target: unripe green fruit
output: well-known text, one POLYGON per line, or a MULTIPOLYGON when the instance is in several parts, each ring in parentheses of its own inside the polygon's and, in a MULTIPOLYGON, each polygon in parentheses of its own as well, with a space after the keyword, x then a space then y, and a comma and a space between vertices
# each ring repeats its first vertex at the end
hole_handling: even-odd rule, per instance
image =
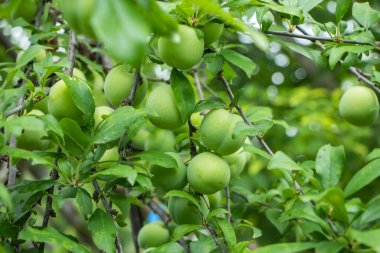
POLYGON ((108 102, 105 96, 103 91, 104 85, 104 80, 102 76, 96 72, 93 73, 94 78, 93 79, 93 84, 92 88, 95 104, 97 106, 107 106, 108 104, 108 102))
MULTIPOLYGON (((127 99, 131 92, 133 85, 134 80, 135 72, 131 70, 130 66, 126 65, 119 65, 111 70, 106 77, 104 84, 104 92, 105 96, 110 103, 114 106, 119 106, 123 99, 127 99)), ((148 87, 147 82, 143 76, 143 84, 138 85, 134 99, 134 105, 139 105, 144 98, 147 92, 148 87)))
POLYGON ((159 38, 158 43, 158 53, 162 60, 169 66, 184 70, 188 69, 192 67, 201 61, 204 49, 204 41, 201 34, 195 29, 188 26, 183 25, 179 25, 177 32, 171 36, 167 36, 159 38))
POLYGON ((78 78, 85 82, 87 82, 87 79, 83 72, 79 69, 77 68, 73 68, 73 76, 78 78))
POLYGON ((94 117, 95 123, 94 128, 97 128, 100 123, 104 120, 105 116, 108 116, 115 110, 107 106, 99 106, 95 108, 94 117))
POLYGON ((62 11, 64 19, 66 20, 71 28, 79 34, 82 34, 94 38, 94 33, 90 21, 95 8, 95 0, 61 0, 59 3, 60 10, 62 11))
POLYGON ((205 152, 199 154, 192 159, 188 164, 187 177, 189 183, 192 188, 196 191, 202 194, 213 194, 227 186, 229 182, 230 178, 230 169, 227 162, 217 155, 209 152, 205 152))
MULTIPOLYGON (((169 213, 175 223, 179 225, 186 224, 197 224, 201 225, 202 223, 201 214, 197 207, 193 203, 188 200, 184 198, 176 197, 170 197, 168 203, 169 213)), ((203 211, 207 216, 209 202, 207 196, 203 196, 204 199, 198 196, 196 197, 200 202, 200 206, 203 211)))
POLYGON ((236 124, 242 121, 241 117, 235 114, 232 114, 227 111, 223 109, 218 109, 220 110, 215 110, 208 113, 203 120, 200 129, 200 138, 203 144, 208 148, 213 150, 217 153, 221 155, 228 155, 233 153, 240 149, 244 143, 246 136, 240 135, 233 138, 233 130, 236 124))
MULTIPOLYGON (((38 150, 44 150, 48 149, 51 143, 51 141, 42 138, 48 136, 47 132, 44 127, 42 127, 38 129, 24 129, 24 130, 21 135, 17 136, 16 139, 17 147, 22 149, 31 150, 29 151, 38 150)), ((44 115, 44 113, 38 110, 34 109, 27 114, 29 116, 40 116, 44 115)))
POLYGON ((186 121, 183 121, 179 110, 176 104, 173 90, 172 90, 171 86, 165 84, 161 84, 154 89, 149 96, 146 102, 146 109, 151 112, 148 116, 152 124, 160 128, 173 130, 180 127, 185 124, 186 121))
POLYGON ((213 22, 207 22, 201 29, 204 34, 204 39, 205 45, 208 45, 218 40, 222 34, 224 29, 224 25, 223 23, 213 22))
MULTIPOLYGON (((143 128, 141 128, 131 140, 133 144, 139 147, 144 148, 146 142, 147 142, 150 137, 150 133, 147 129, 143 128)), ((166 141, 165 139, 167 138, 164 138, 165 142, 166 141)))
POLYGON ((16 6, 12 13, 11 17, 15 19, 19 17, 20 17, 24 19, 29 22, 33 21, 36 16, 37 12, 38 6, 35 0, 23 0, 19 2, 18 6, 16 6))
POLYGON ((154 222, 145 225, 142 227, 138 234, 138 243, 141 248, 147 248, 160 246, 170 241, 170 235, 168 231, 163 225, 162 223, 158 222, 154 222))
POLYGON ((177 162, 177 166, 173 168, 167 168, 156 165, 152 165, 149 169, 152 176, 151 179, 153 185, 167 192, 171 190, 180 190, 184 188, 187 183, 186 176, 186 167, 177 153, 167 152, 167 154, 174 158, 177 162))
MULTIPOLYGON (((83 112, 76 106, 74 102, 69 89, 63 80, 60 80, 51 87, 49 94, 48 107, 49 113, 59 120, 63 118, 68 118, 72 119, 77 122, 81 126, 88 124, 84 120, 83 116, 84 116, 83 112)), ((78 85, 84 86, 89 89, 88 85, 78 79, 76 79, 78 85)))
POLYGON ((219 191, 215 193, 210 195, 207 195, 210 203, 210 208, 213 209, 220 207, 221 207, 222 194, 221 191, 219 191))
POLYGON ((377 97, 374 91, 366 87, 362 86, 357 86, 352 88, 351 88, 343 94, 339 104, 339 113, 345 120, 353 125, 358 126, 365 126, 374 123, 378 116, 379 112, 379 102, 377 97))
POLYGON ((241 149, 236 152, 232 154, 225 156, 223 156, 223 158, 229 165, 231 173, 231 178, 234 178, 240 175, 244 168, 246 164, 247 160, 247 154, 241 149))
POLYGON ((115 166, 118 164, 119 156, 118 147, 113 147, 113 148, 106 150, 102 157, 100 158, 98 162, 99 162, 98 167, 101 168, 107 168, 115 166))
POLYGON ((169 130, 161 129, 157 129, 147 138, 144 144, 144 147, 146 151, 154 151, 171 152, 175 152, 176 138, 173 132, 169 130))

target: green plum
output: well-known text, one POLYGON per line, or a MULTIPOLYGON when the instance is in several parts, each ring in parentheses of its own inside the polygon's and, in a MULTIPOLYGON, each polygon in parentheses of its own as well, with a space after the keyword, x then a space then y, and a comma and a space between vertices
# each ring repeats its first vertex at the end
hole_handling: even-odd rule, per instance
POLYGON ((154 186, 159 188, 167 192, 171 190, 180 190, 184 188, 187 183, 186 176, 186 167, 178 154, 170 152, 166 153, 176 160, 177 166, 173 168, 167 168, 156 165, 153 165, 149 167, 150 172, 152 176, 151 180, 154 186))
MULTIPOLYGON (((168 203, 169 213, 172 218, 177 225, 188 224, 202 224, 201 212, 198 210, 197 206, 192 203, 188 199, 179 197, 170 197, 168 203)), ((204 198, 197 196, 193 196, 200 201, 200 204, 203 214, 204 212, 207 216, 209 203, 207 196, 203 196, 204 198)))
MULTIPOLYGON (((134 80, 135 72, 131 70, 130 66, 126 65, 120 65, 115 67, 110 71, 106 77, 104 84, 104 92, 105 96, 110 103, 114 106, 119 106, 124 99, 127 99, 131 92, 133 85, 134 80)), ((138 86, 136 90, 136 94, 134 98, 134 105, 139 105, 143 100, 147 92, 148 86, 147 81, 143 75, 143 83, 138 86)))
POLYGON ((110 114, 115 110, 107 106, 99 106, 95 108, 94 117, 95 123, 94 128, 98 127, 101 122, 105 119, 105 117, 110 115, 110 114))
POLYGON ((243 149, 239 149, 238 151, 234 153, 229 155, 223 156, 223 158, 229 165, 231 172, 231 178, 234 178, 240 175, 244 168, 247 162, 247 154, 243 149))
POLYGON ((141 248, 147 248, 160 246, 170 241, 170 236, 169 232, 164 226, 162 222, 154 222, 146 224, 142 227, 138 234, 138 243, 141 248))
POLYGON ((191 187, 196 191, 202 194, 213 194, 227 186, 229 182, 230 178, 230 169, 227 162, 217 155, 209 152, 203 152, 194 157, 188 164, 187 175, 187 179, 191 187))
POLYGON ((207 114, 202 122, 200 129, 200 138, 202 143, 208 148, 214 151, 220 155, 228 155, 233 153, 240 149, 244 143, 246 136, 240 135, 234 138, 233 134, 233 130, 236 124, 242 121, 241 117, 235 114, 233 114, 223 109, 221 109, 212 111, 207 114))
POLYGON ((224 25, 225 24, 212 21, 207 23, 200 29, 203 31, 204 35, 204 41, 205 45, 208 45, 218 40, 222 34, 224 29, 224 25))
POLYGON ((372 89, 362 86, 357 86, 351 88, 344 93, 340 101, 339 106, 339 112, 343 119, 355 126, 366 126, 371 124, 375 122, 378 116, 379 112, 379 102, 377 97, 375 93, 372 89))
POLYGON ((98 167, 103 169, 106 168, 112 167, 117 165, 120 157, 119 154, 118 147, 113 147, 113 148, 106 150, 102 157, 100 158, 98 162, 99 162, 98 167))
POLYGON ((157 129, 148 137, 144 143, 144 147, 146 151, 156 151, 169 152, 173 152, 177 149, 175 149, 176 143, 176 138, 173 132, 169 130, 163 129, 157 129))
POLYGON ((188 26, 183 25, 179 25, 178 30, 171 36, 160 37, 158 41, 158 54, 167 65, 183 70, 189 69, 201 61, 204 49, 204 44, 203 35, 201 31, 188 26))
POLYGON ((146 104, 146 108, 150 113, 148 116, 152 124, 160 128, 173 130, 178 128, 184 125, 187 120, 183 120, 177 105, 175 101, 174 93, 170 85, 161 84, 154 88, 148 98, 146 104))

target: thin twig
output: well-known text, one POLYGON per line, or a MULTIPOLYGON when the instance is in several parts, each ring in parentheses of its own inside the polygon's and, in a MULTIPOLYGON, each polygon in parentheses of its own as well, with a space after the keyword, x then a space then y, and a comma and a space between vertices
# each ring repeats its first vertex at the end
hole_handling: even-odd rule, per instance
MULTIPOLYGON (((380 88, 373 82, 368 79, 368 75, 369 74, 365 73, 359 69, 354 67, 351 67, 347 70, 350 70, 348 71, 357 77, 357 78, 365 83, 371 87, 376 93, 380 94, 380 88)), ((319 46, 322 50, 325 50, 325 46, 319 41, 321 40, 314 40, 315 44, 319 46)), ((300 26, 296 26, 297 29, 301 32, 306 35, 309 35, 308 32, 301 27, 300 26)), ((339 64, 343 64, 343 60, 339 60, 339 64)))
POLYGON ((190 150, 190 152, 191 158, 195 157, 197 155, 197 151, 196 146, 193 140, 193 133, 196 132, 197 128, 193 125, 190 119, 188 120, 189 134, 190 150))
MULTIPOLYGON (((218 77, 222 82, 227 92, 230 99, 231 103, 237 110, 243 119, 246 124, 254 128, 254 126, 250 121, 246 115, 244 113, 241 108, 236 102, 232 91, 228 82, 225 78, 222 72, 219 72, 218 77)), ((266 152, 272 156, 275 155, 269 146, 261 136, 256 135, 256 137, 262 146, 266 151, 266 152)))
POLYGON ((42 15, 45 3, 45 0, 40 0, 39 3, 38 10, 36 14, 36 16, 34 20, 34 25, 37 29, 39 27, 40 23, 41 19, 40 21, 42 15))
POLYGON ((227 216, 227 220, 230 224, 231 222, 232 217, 231 214, 231 201, 230 192, 228 184, 227 185, 225 188, 226 194, 226 207, 228 212, 227 216))
MULTIPOLYGON (((108 214, 112 219, 113 217, 112 210, 107 200, 103 194, 98 183, 96 179, 95 178, 92 182, 96 192, 98 196, 100 196, 102 202, 108 214)), ((118 233, 116 230, 116 236, 115 243, 117 248, 117 252, 119 253, 123 253, 123 248, 122 250, 121 241, 118 233)))
POLYGON ((147 80, 153 82, 160 82, 169 83, 171 82, 167 79, 161 78, 151 77, 147 77, 147 80))
POLYGON ((130 219, 131 223, 132 237, 136 253, 137 252, 139 252, 138 238, 138 234, 143 225, 143 219, 140 207, 136 206, 137 205, 132 205, 130 211, 130 219))
POLYGON ((225 252, 222 246, 217 238, 217 236, 213 230, 212 229, 209 223, 207 221, 205 224, 207 229, 212 237, 214 241, 218 248, 219 248, 220 252, 225 253, 225 252))
POLYGON ((216 97, 219 95, 206 84, 201 81, 200 83, 202 87, 206 89, 212 96, 216 97))
POLYGON ((139 85, 142 83, 141 72, 140 74, 140 69, 136 69, 135 76, 134 74, 134 79, 131 91, 127 99, 126 99, 121 102, 121 106, 133 106, 134 102, 134 100, 136 93, 138 85, 139 85))
POLYGON ((328 37, 323 37, 313 36, 305 34, 298 34, 286 32, 276 31, 266 31, 267 34, 274 35, 289 37, 303 39, 313 41, 313 42, 318 41, 327 41, 339 43, 353 44, 364 45, 373 45, 373 44, 365 42, 361 42, 353 40, 337 39, 332 38, 328 37))
POLYGON ((199 97, 200 100, 204 100, 204 95, 201 84, 200 79, 198 73, 198 71, 197 70, 193 70, 193 74, 194 80, 197 90, 199 97))
POLYGON ((68 61, 70 65, 70 67, 69 68, 65 70, 65 73, 71 76, 73 75, 73 71, 75 64, 75 51, 77 44, 76 40, 76 36, 75 32, 71 30, 70 32, 70 36, 68 50, 68 61))

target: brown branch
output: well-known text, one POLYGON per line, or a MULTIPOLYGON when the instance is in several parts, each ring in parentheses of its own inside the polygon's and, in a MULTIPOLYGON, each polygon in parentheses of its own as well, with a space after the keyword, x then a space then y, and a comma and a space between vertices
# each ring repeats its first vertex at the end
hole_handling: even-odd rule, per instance
POLYGON ((45 3, 45 0, 40 0, 39 3, 39 4, 36 16, 34 20, 34 25, 37 29, 39 27, 40 23, 41 19, 40 21, 42 15, 45 3))
POLYGON ((205 227, 206 225, 207 229, 212 237, 214 241, 218 248, 219 248, 220 252, 225 253, 225 252, 222 246, 217 238, 217 236, 213 230, 212 229, 209 223, 207 222, 205 222, 205 227))
POLYGON ((373 45, 373 44, 365 42, 361 42, 353 40, 337 39, 327 37, 323 37, 313 36, 306 34, 298 34, 286 32, 276 31, 266 31, 267 34, 288 37, 303 39, 313 41, 313 42, 318 41, 326 41, 340 43, 352 44, 365 45, 373 45))
MULTIPOLYGON (((113 219, 113 213, 111 207, 108 202, 106 198, 102 192, 98 183, 96 179, 95 178, 92 182, 96 192, 97 196, 100 196, 102 202, 106 210, 108 215, 113 219)), ((123 253, 123 248, 122 250, 121 241, 118 233, 116 230, 116 235, 115 242, 117 250, 118 253, 123 253)))
POLYGON ((195 157, 197 155, 197 151, 196 146, 193 140, 193 135, 195 131, 196 133, 197 128, 193 125, 190 119, 188 120, 189 134, 190 150, 190 152, 191 158, 195 157))
POLYGON ((69 68, 65 70, 65 73, 71 76, 73 75, 73 71, 75 64, 75 53, 77 44, 76 40, 76 36, 75 32, 71 30, 69 36, 70 36, 68 49, 68 53, 67 55, 70 66, 69 68))
MULTIPOLYGON (((349 70, 349 72, 356 76, 357 78, 365 83, 373 89, 376 93, 380 94, 380 88, 373 82, 368 79, 369 75, 368 74, 363 72, 359 69, 354 67, 350 67, 349 70)), ((321 40, 316 40, 313 42, 323 50, 325 50, 325 46, 319 41, 321 40)), ((295 27, 301 32, 306 35, 309 35, 307 31, 305 31, 302 27, 298 26, 295 27)), ((339 64, 343 64, 343 60, 339 60, 339 64)))
POLYGON ((194 81, 196 86, 199 97, 200 100, 204 100, 204 95, 201 84, 200 79, 198 73, 198 71, 194 69, 193 72, 194 81))
POLYGON ((130 213, 131 227, 132 233, 132 237, 136 253, 137 252, 139 252, 138 238, 138 234, 143 225, 143 219, 142 215, 141 210, 138 206, 134 205, 131 205, 130 213))
MULTIPOLYGON (((225 78, 222 72, 218 72, 218 77, 222 82, 227 92, 230 99, 231 103, 237 110, 243 119, 246 124, 253 128, 254 128, 254 126, 250 121, 246 115, 245 115, 240 106, 236 103, 235 98, 228 82, 225 78)), ((273 156, 274 153, 273 152, 269 146, 261 136, 256 135, 256 137, 260 143, 262 147, 266 150, 266 152, 272 156, 273 156)))
POLYGON ((136 93, 138 85, 139 85, 142 83, 141 72, 140 74, 140 69, 136 69, 135 76, 134 74, 134 79, 131 91, 128 97, 121 102, 121 106, 133 106, 134 102, 134 100, 136 93))

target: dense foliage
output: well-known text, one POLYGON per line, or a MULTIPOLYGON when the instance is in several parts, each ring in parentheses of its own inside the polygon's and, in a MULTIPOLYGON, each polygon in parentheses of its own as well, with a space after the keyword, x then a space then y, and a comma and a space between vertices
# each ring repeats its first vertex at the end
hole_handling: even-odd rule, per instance
POLYGON ((328 253, 349 252, 380 252, 380 142, 379 137, 380 53, 380 2, 376 0, 172 0, 9 0, 0 2, 0 252, 166 252, 221 253, 310 252, 328 253))

